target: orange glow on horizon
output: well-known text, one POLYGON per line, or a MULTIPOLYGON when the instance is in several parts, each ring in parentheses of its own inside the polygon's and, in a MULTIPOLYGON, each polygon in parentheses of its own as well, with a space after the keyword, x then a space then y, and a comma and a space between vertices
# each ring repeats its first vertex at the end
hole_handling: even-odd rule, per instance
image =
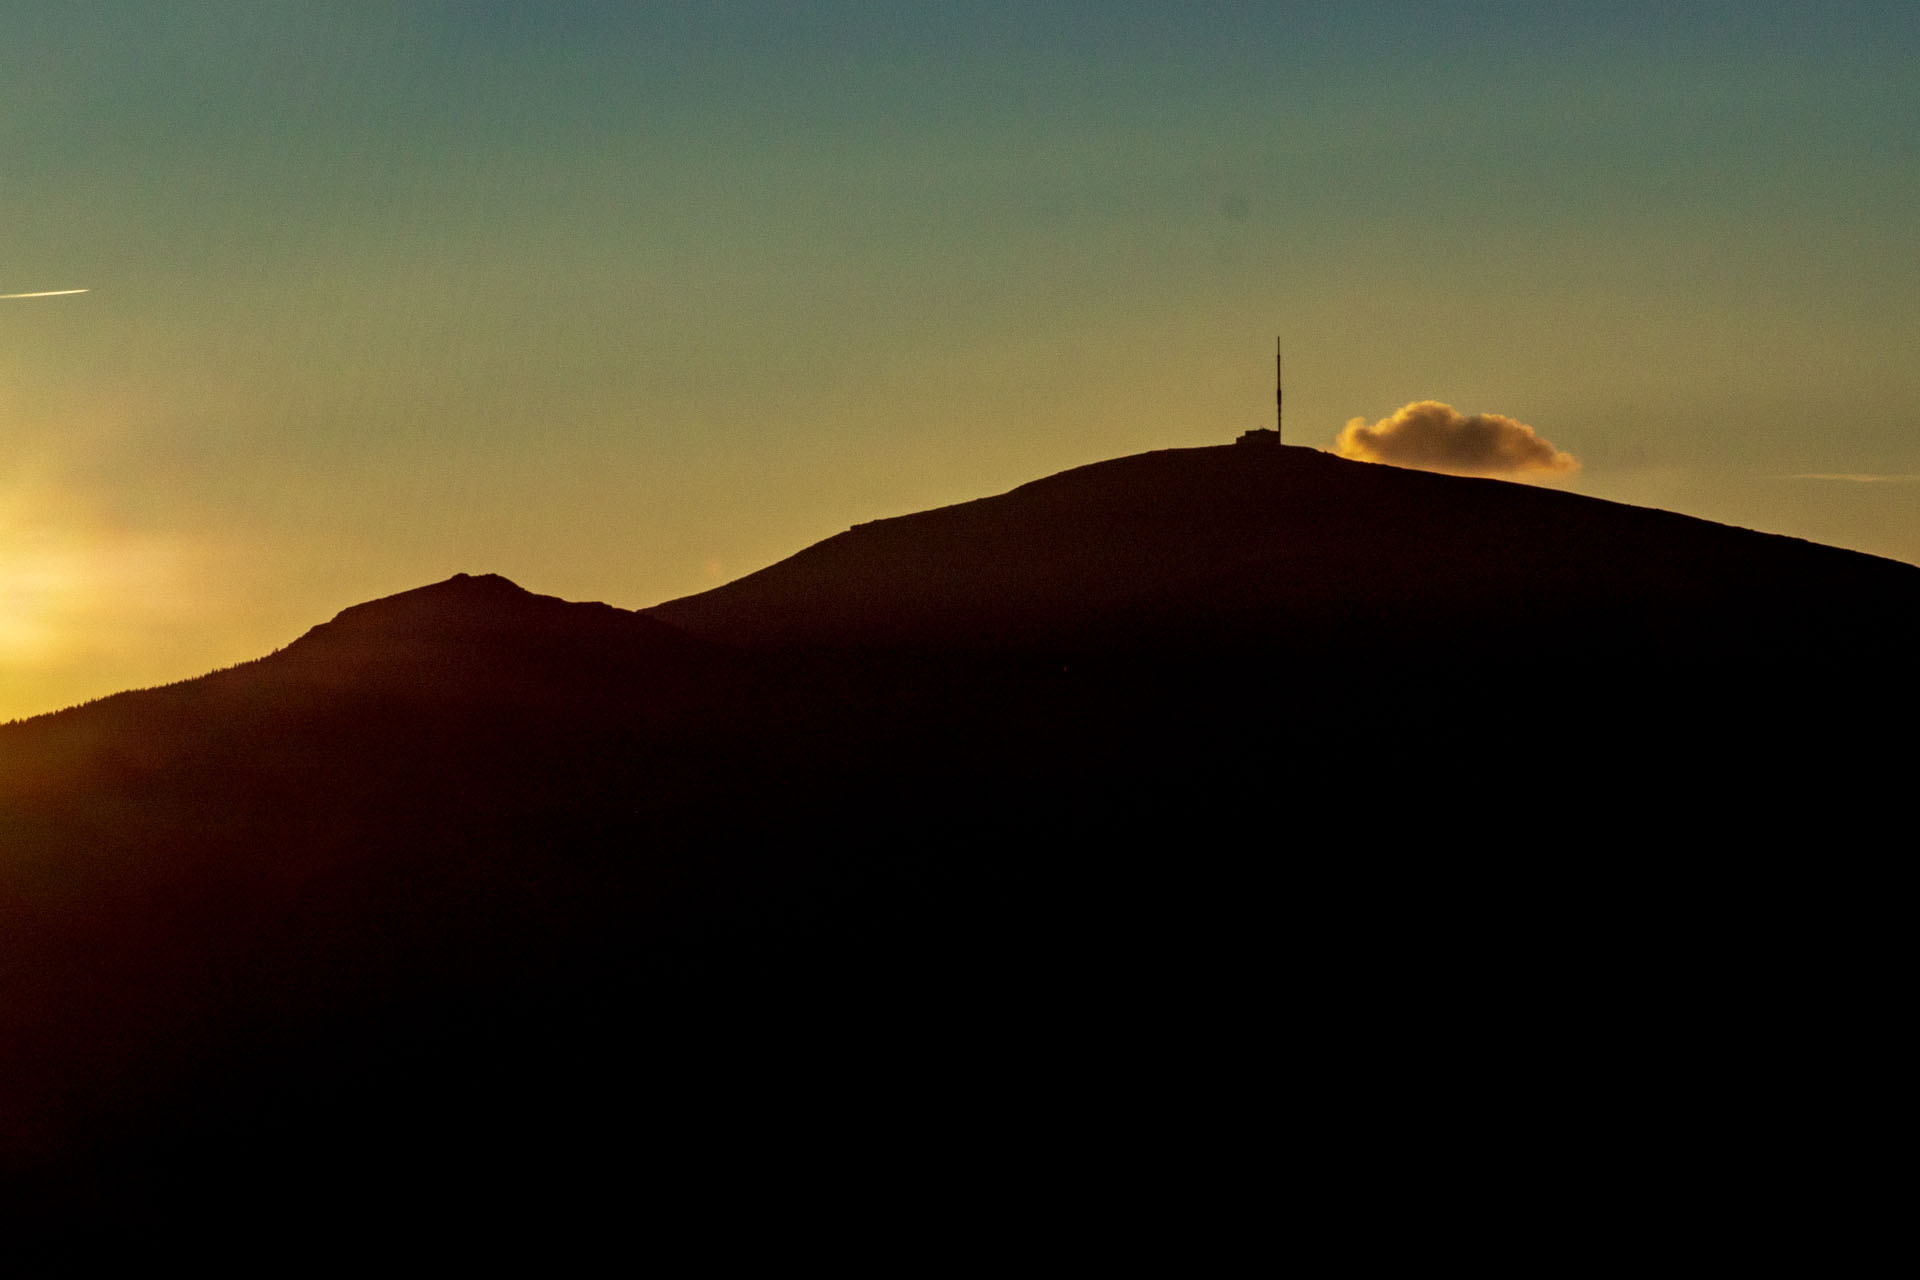
POLYGON ((18 483, 0 490, 0 721, 46 711, 50 692, 61 703, 115 691, 102 689, 70 699, 63 690, 73 674, 95 663, 133 673, 143 671, 155 651, 168 648, 159 635, 191 623, 202 602, 193 586, 201 557, 186 539, 127 529, 94 510, 85 500, 49 486, 18 483))

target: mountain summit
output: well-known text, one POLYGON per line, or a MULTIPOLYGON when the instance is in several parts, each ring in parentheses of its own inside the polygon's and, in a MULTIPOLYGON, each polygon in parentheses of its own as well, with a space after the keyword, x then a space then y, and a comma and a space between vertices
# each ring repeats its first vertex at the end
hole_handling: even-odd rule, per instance
POLYGON ((1448 476, 1348 461, 1305 448, 1228 446, 1153 452, 1077 468, 993 497, 858 526, 738 581, 646 611, 694 635, 746 645, 915 650, 1236 651, 1313 664, 1354 658, 1436 673, 1492 649, 1557 667, 1697 664, 1701 673, 1814 659, 1833 648, 1892 655, 1920 639, 1920 570, 1894 561, 1523 484, 1448 476))

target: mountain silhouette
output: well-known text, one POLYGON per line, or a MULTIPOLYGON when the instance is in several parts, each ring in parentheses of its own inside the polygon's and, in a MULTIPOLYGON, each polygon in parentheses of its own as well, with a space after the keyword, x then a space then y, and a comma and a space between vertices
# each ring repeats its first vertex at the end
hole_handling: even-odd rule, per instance
MULTIPOLYGON (((1658 1088, 1618 1083, 1641 1052, 1705 1078, 1789 1034, 1850 1052, 1860 1013, 1885 996, 1889 860, 1876 826, 1903 778, 1887 733, 1913 707, 1920 569, 1835 549, 1533 487, 1351 463, 1302 449, 1229 447, 1156 452, 1080 468, 983 500, 859 526, 730 585, 638 612, 535 595, 498 576, 464 576, 347 609, 270 657, 0 728, 0 1125, 9 1203, 47 1250, 175 1245, 220 1220, 249 1239, 309 1230, 311 1206, 360 1189, 347 1237, 431 1226, 482 1205, 538 1224, 637 1199, 656 1215, 815 1209, 838 1195, 884 1215, 966 1201, 985 1177, 1006 1196, 1164 1204, 1235 1194, 1219 1174, 1279 1090, 1328 1100, 1354 1135, 1397 1124, 1396 1079, 1414 1054, 1421 1088, 1492 1106, 1471 1061, 1560 1062, 1501 1085, 1504 1107, 1612 1079, 1589 1119, 1601 1130, 1658 1110, 1658 1088)), ((1729 1108, 1770 1086, 1752 1071, 1721 1083, 1729 1108)))
POLYGON ((1511 754, 1515 742, 1552 741, 1563 766, 1616 778, 1624 751, 1652 789, 1689 786, 1700 765, 1796 775, 1789 795, 1883 771, 1885 760, 1859 721, 1863 705, 1902 706, 1914 696, 1908 656, 1920 638, 1920 568, 1793 539, 1536 487, 1352 462, 1307 449, 1232 446, 1154 452, 1078 468, 990 498, 856 527, 738 581, 646 611, 696 636, 761 650, 892 660, 906 654, 1057 660, 1141 685, 1143 715, 1173 696, 1166 730, 1228 757, 1284 755, 1315 772, 1328 753, 1424 752, 1434 757, 1419 799, 1443 805, 1470 760, 1511 754), (1251 739, 1219 722, 1221 705, 1272 713, 1251 739), (1835 690, 1839 669, 1868 682, 1868 693, 1835 690))
POLYGON ((1154 646, 1301 652, 1356 644, 1377 649, 1368 628, 1386 628, 1393 643, 1444 644, 1436 625, 1471 635, 1499 627, 1602 626, 1611 636, 1647 635, 1668 646, 1742 627, 1759 646, 1814 642, 1830 627, 1845 634, 1877 618, 1901 626, 1920 575, 1912 566, 1795 540, 1534 487, 1352 462, 1310 449, 1227 447, 1161 451, 1082 467, 985 499, 856 527, 733 583, 647 611, 694 634, 748 644, 953 648, 1054 645, 1069 651, 1154 646))

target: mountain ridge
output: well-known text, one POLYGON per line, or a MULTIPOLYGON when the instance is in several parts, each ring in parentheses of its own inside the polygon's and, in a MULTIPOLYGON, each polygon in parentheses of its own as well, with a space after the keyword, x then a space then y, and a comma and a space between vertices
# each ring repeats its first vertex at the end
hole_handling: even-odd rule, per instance
MULTIPOLYGON (((457 572, 447 579, 345 607, 274 652, 202 675, 115 693, 13 722, 22 724, 254 669, 289 653, 324 666, 317 653, 355 644, 402 646, 410 642, 451 643, 456 636, 497 630, 516 616, 551 634, 566 630, 560 619, 612 637, 624 629, 634 643, 684 644, 692 639, 740 644, 885 644, 928 637, 916 627, 874 628, 871 621, 797 619, 799 596, 822 576, 854 567, 856 577, 871 577, 887 604, 925 607, 929 593, 946 585, 933 573, 888 581, 889 540, 933 530, 949 563, 979 549, 953 555, 956 541, 991 530, 976 517, 1016 514, 1040 504, 1074 517, 1140 524, 1141 505, 1125 486, 1086 484, 1188 461, 1208 462, 1181 478, 1191 510, 1205 504, 1193 481, 1280 473, 1295 483, 1277 496, 1298 498, 1302 478, 1378 476, 1409 494, 1435 484, 1460 495, 1496 495, 1490 505, 1521 514, 1586 512, 1639 524, 1642 537, 1622 554, 1645 553, 1649 531, 1708 537, 1764 554, 1818 560, 1821 568, 1839 567, 1849 589, 1864 575, 1877 575, 1877 584, 1920 590, 1920 568, 1885 557, 1649 507, 1492 478, 1455 476, 1348 460, 1298 445, 1264 449, 1230 445, 1148 451, 1066 469, 997 494, 855 524, 772 564, 712 589, 632 610, 538 594, 498 574, 457 572)), ((1142 565, 1126 558, 1140 530, 1130 539, 1091 538, 1034 583, 962 581, 962 587, 1003 586, 1024 593, 1024 605, 1068 584, 1075 572, 1130 573, 1142 565)), ((1295 560, 1317 554, 1339 559, 1338 538, 1321 537, 1281 550, 1295 560)), ((1702 587, 1700 574, 1657 584, 1669 596, 1702 587)), ((1327 574, 1308 580, 1297 575, 1285 585, 1326 596, 1327 574)), ((1380 589, 1417 595, 1434 593, 1404 576, 1380 589)), ((967 639, 972 644, 1036 638, 992 633, 967 639)), ((1444 557, 1420 556, 1421 577, 1442 563, 1444 557)), ((1449 591, 1463 586, 1458 573, 1437 579, 1449 591)), ((1264 557, 1274 550, 1248 540, 1243 547, 1264 557)), ((1299 522, 1264 532, 1300 534, 1299 522)), ((1005 537, 984 540, 1003 553, 1005 537)), ((1324 500, 1308 514, 1324 515, 1324 500)), ((827 600, 848 609, 856 602, 827 600)))

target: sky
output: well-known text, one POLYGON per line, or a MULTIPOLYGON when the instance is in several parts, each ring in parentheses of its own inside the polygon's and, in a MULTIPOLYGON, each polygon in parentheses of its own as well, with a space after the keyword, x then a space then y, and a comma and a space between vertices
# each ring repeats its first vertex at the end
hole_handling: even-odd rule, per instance
POLYGON ((1331 448, 1344 427, 1429 401, 1522 424, 1579 462, 1538 482, 1920 562, 1920 253, 1920 9, 1912 4, 1204 3, 625 2, 80 0, 11 9, 0 53, 0 292, 89 291, 0 301, 0 721, 270 653, 346 606, 462 573, 501 572, 533 591, 636 608, 718 585, 861 521, 987 495, 1070 467, 1150 449, 1217 444, 1270 421, 1273 338, 1286 337, 1288 442, 1331 448))

